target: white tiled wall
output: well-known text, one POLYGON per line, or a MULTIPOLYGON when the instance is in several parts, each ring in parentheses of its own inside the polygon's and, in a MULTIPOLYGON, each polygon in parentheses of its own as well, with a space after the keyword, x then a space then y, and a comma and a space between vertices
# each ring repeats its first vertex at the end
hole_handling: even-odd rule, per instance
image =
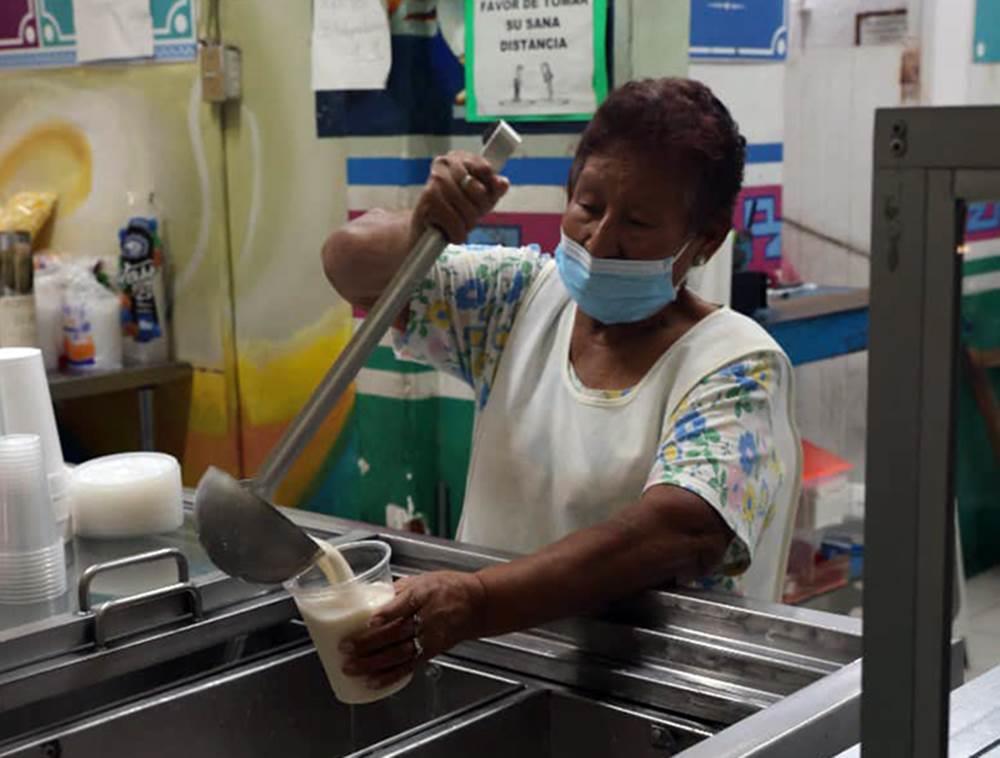
MULTIPOLYGON (((843 28, 844 13, 853 20, 854 11, 871 9, 861 3, 825 1, 813 4, 804 30, 803 15, 794 10, 790 18, 792 42, 786 69, 785 92, 785 178, 784 217, 841 244, 836 244, 786 222, 783 232, 784 253, 806 280, 829 286, 868 287, 869 263, 874 110, 900 104, 899 74, 902 46, 856 48, 843 28)), ((867 354, 858 354, 800 367, 797 372, 798 416, 803 436, 854 463, 853 481, 864 481, 867 380, 867 354)))

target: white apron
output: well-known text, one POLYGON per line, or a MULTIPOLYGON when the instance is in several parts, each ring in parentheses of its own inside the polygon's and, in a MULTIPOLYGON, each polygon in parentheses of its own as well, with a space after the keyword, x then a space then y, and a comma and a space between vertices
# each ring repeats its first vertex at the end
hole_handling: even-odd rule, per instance
POLYGON ((532 552, 579 529, 605 521, 618 510, 640 499, 671 413, 701 379, 732 362, 758 351, 778 352, 787 375, 787 423, 775 422, 776 445, 787 471, 770 523, 762 532, 752 563, 742 580, 744 594, 772 601, 779 597, 799 486, 801 447, 792 418, 791 366, 776 342, 756 322, 725 308, 703 319, 661 356, 636 387, 622 398, 606 399, 583 395, 570 383, 568 354, 576 309, 551 262, 541 271, 521 305, 499 365, 496 379, 485 408, 477 414, 459 541, 521 553, 532 552))

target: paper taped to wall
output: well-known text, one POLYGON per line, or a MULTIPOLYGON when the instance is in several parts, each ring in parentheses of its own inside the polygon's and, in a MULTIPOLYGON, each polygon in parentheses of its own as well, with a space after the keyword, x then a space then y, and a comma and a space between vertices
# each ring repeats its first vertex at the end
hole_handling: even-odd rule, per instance
POLYGON ((312 89, 317 90, 377 90, 385 87, 391 64, 391 49, 388 13, 382 0, 313 0, 312 54, 312 89))
POLYGON ((149 0, 74 0, 73 9, 77 48, 77 62, 102 60, 152 57, 154 52, 153 24, 149 0))

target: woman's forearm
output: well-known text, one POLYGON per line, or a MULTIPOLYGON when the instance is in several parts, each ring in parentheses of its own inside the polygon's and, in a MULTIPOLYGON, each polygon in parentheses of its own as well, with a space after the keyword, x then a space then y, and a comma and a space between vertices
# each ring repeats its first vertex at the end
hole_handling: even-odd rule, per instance
POLYGON ((341 227, 330 235, 323 247, 322 257, 325 274, 338 293, 354 306, 371 307, 397 271, 408 253, 411 245, 412 215, 410 211, 393 212, 373 210, 341 227))
POLYGON ((692 579, 710 572, 721 560, 730 539, 730 531, 709 506, 692 495, 675 491, 668 503, 643 501, 627 508, 607 522, 578 531, 532 555, 482 570, 477 575, 483 585, 485 602, 478 636, 492 636, 591 611, 639 591, 663 585, 672 580, 692 579))

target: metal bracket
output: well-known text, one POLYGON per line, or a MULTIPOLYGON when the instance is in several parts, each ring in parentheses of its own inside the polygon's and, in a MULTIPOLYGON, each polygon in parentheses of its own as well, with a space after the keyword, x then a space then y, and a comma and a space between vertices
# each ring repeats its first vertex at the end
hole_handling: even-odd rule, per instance
POLYGON ((901 120, 897 120, 892 124, 891 131, 891 137, 889 146, 891 154, 898 158, 904 157, 908 150, 907 133, 907 125, 905 121, 901 120))
POLYGON ((190 614, 197 621, 203 617, 203 605, 199 588, 190 581, 190 573, 187 559, 178 548, 166 548, 90 566, 80 578, 78 589, 80 614, 92 613, 94 617, 94 641, 97 647, 105 647, 108 641, 106 621, 110 614, 170 597, 181 595, 189 598, 190 614), (160 588, 105 602, 95 607, 91 605, 90 588, 95 578, 102 573, 173 558, 177 562, 178 578, 176 583, 160 588))

